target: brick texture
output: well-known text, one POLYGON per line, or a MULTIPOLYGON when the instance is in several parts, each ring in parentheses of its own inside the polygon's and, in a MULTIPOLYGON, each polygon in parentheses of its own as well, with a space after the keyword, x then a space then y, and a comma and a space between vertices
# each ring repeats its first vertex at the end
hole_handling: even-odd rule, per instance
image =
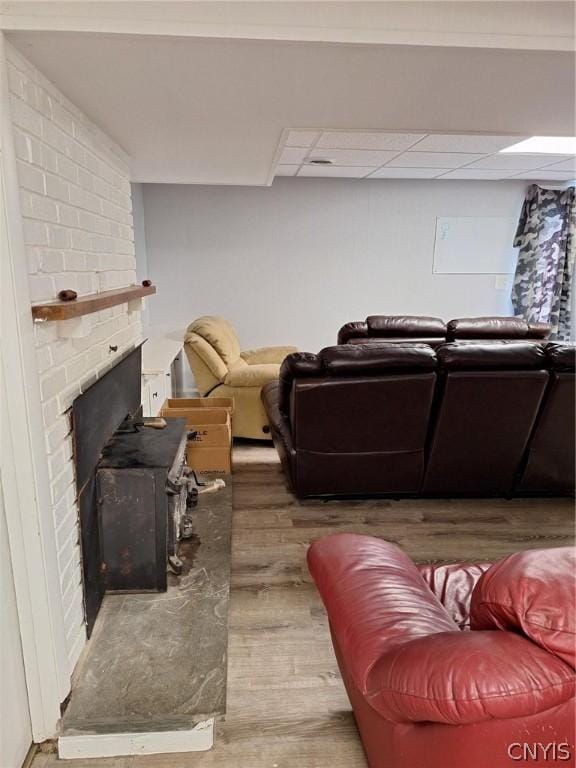
MULTIPOLYGON (((136 282, 136 271, 128 156, 12 47, 7 46, 12 117, 27 257, 31 302, 54 299, 60 289, 72 289, 82 294, 122 287, 136 282)), ((86 642, 77 505, 75 488, 69 409, 75 397, 98 378, 125 351, 141 338, 140 312, 129 313, 127 304, 87 316, 88 334, 81 338, 61 338, 56 322, 35 325, 35 337, 45 433, 44 437, 50 475, 54 524, 59 548, 58 560, 71 673, 86 642), (109 352, 110 345, 119 347, 116 353, 109 352)))

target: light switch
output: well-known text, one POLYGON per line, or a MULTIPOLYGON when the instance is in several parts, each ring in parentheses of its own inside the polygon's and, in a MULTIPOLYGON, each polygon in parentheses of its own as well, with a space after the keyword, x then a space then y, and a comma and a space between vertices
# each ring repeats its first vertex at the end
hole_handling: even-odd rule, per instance
POLYGON ((496 290, 505 290, 509 289, 510 285, 510 277, 507 275, 497 275, 495 279, 495 286, 496 290))

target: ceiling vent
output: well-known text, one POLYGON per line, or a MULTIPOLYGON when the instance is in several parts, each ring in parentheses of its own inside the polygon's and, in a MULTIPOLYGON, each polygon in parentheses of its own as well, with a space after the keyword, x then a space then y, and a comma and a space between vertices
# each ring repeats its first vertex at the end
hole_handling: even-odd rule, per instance
POLYGON ((308 160, 308 164, 311 165, 322 166, 333 165, 333 161, 329 159, 324 159, 314 158, 316 159, 312 159, 308 160))

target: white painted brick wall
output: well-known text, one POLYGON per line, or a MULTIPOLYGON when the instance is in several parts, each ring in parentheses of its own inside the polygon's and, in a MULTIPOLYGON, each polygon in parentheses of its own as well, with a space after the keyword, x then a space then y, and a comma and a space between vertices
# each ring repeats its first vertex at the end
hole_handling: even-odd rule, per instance
MULTIPOLYGON (((128 157, 14 48, 8 45, 8 59, 11 106, 31 295, 32 302, 54 299, 59 290, 72 289, 82 294, 135 284, 136 278, 128 157)), ((88 336, 76 340, 59 338, 57 323, 36 324, 35 331, 45 433, 44 437, 50 473, 54 523, 59 550, 58 558, 71 672, 86 642, 83 611, 78 519, 72 456, 69 410, 72 400, 109 367, 120 354, 141 339, 140 312, 128 313, 126 304, 88 316, 91 329, 88 336), (118 345, 118 353, 110 353, 109 345, 118 345)))

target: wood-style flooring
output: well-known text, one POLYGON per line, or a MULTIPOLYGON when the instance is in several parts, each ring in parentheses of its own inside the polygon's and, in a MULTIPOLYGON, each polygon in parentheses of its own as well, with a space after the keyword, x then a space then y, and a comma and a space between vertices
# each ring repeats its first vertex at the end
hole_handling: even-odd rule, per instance
MULTIPOLYGON (((235 448, 234 481, 234 505, 229 649, 228 710, 226 721, 218 725, 214 750, 208 752, 66 762, 57 765, 79 768, 366 768, 365 760, 332 652, 326 619, 305 565, 305 553, 310 542, 324 535, 342 531, 374 535, 395 542, 417 561, 492 560, 519 549, 561 546, 574 543, 574 509, 572 500, 449 500, 297 501, 286 489, 274 448, 245 445, 235 448)), ((37 755, 32 768, 56 768, 56 755, 37 755)))

